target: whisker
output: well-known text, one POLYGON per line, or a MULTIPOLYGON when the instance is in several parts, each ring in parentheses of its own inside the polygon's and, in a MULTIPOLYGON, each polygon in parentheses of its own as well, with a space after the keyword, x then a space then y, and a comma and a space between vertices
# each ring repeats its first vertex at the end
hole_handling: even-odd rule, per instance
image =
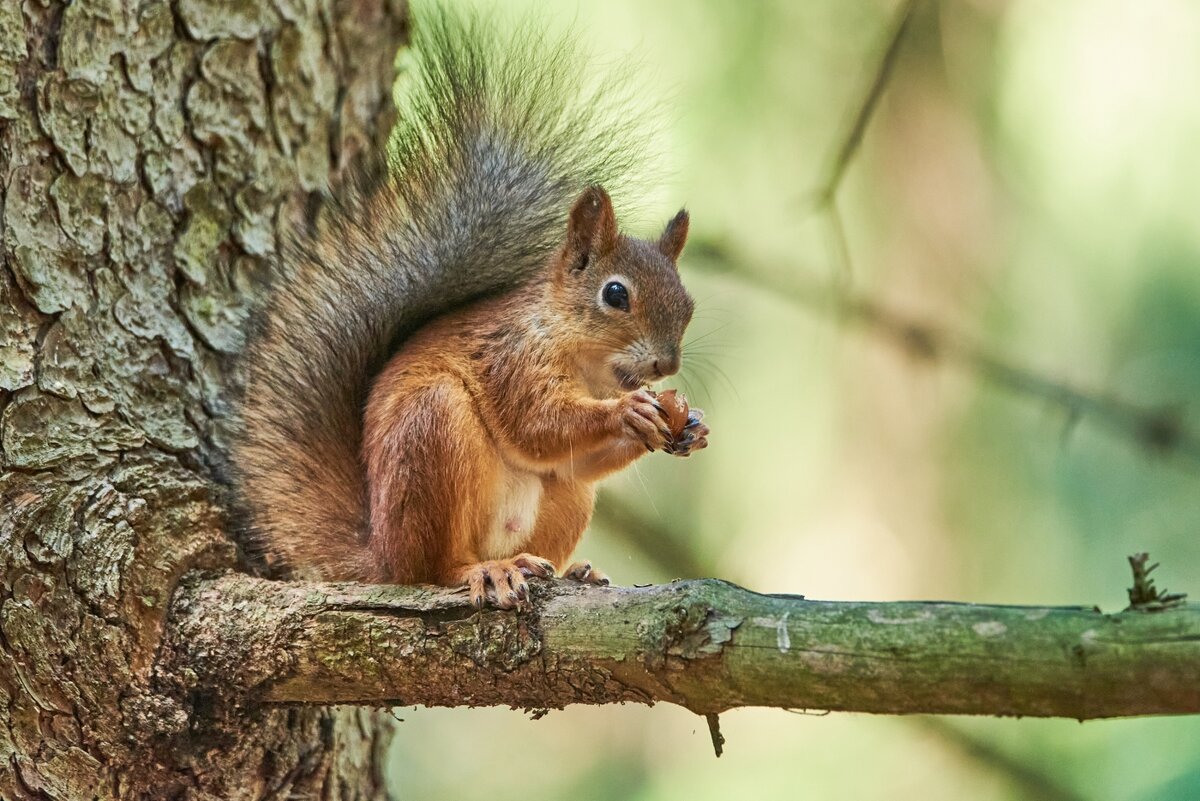
POLYGON ((690 404, 696 405, 697 400, 702 407, 711 406, 713 400, 712 396, 704 382, 693 374, 690 378, 685 374, 688 371, 681 371, 679 378, 690 404), (700 383, 700 390, 697 392, 694 387, 693 381, 700 383))
POLYGON ((691 359, 689 367, 698 371, 705 371, 710 373, 721 379, 724 384, 730 391, 734 398, 740 401, 740 394, 737 387, 724 370, 717 363, 712 360, 702 356, 698 356, 691 359))
POLYGON ((686 381, 689 385, 693 382, 699 384, 701 390, 697 393, 689 390, 688 397, 694 400, 698 399, 703 406, 711 406, 715 399, 707 383, 702 375, 693 366, 681 371, 681 380, 686 381))
POLYGON ((702 348, 692 348, 684 350, 684 356, 719 356, 723 357, 728 355, 732 352, 730 348, 717 346, 710 346, 702 348))
POLYGON ((685 341, 684 346, 685 348, 689 346, 703 341, 725 330, 731 326, 733 322, 728 322, 697 336, 685 341))
POLYGON ((647 498, 654 513, 655 517, 661 518, 661 514, 654 502, 653 496, 644 480, 639 468, 638 461, 632 462, 633 471, 638 480, 641 487, 647 498))

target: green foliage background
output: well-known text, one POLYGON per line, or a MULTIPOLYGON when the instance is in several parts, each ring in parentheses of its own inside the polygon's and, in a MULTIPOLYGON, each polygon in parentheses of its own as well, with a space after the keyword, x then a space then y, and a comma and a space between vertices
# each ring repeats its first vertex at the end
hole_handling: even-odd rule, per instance
MULTIPOLYGON (((693 242, 682 269, 699 303, 692 355, 678 384, 710 414, 711 449, 686 462, 656 455, 609 484, 609 498, 647 525, 595 525, 580 549, 624 585, 690 574, 686 561, 757 590, 857 600, 948 599, 974 602, 1124 606, 1128 554, 1147 549, 1160 562, 1159 583, 1200 594, 1200 461, 1155 452, 1085 414, 1077 419, 1046 397, 1009 392, 952 363, 916 360, 875 331, 840 325, 830 308, 798 304, 768 285, 844 277, 827 218, 812 211, 812 199, 877 63, 896 5, 875 0, 655 0, 555 1, 539 5, 551 24, 576 27, 601 63, 622 63, 633 52, 646 98, 667 99, 660 141, 666 180, 650 205, 663 221, 681 204, 692 210, 693 242), (669 544, 656 563, 638 545, 651 530, 669 544)), ((1200 109, 1194 86, 1200 71, 1200 6, 1188 0, 950 0, 920 5, 885 95, 839 193, 855 291, 1065 385, 1171 412, 1192 431, 1200 426, 1200 109)), ((402 710, 391 779, 400 798, 754 799, 1110 799, 1114 801, 1189 801, 1200 797, 1200 718, 1097 722, 808 716, 776 710, 740 710, 723 715, 726 755, 714 760, 704 722, 673 706, 653 708, 573 708, 536 721, 509 710, 402 710)), ((487 13, 516 14, 528 3, 477 0, 487 13)))

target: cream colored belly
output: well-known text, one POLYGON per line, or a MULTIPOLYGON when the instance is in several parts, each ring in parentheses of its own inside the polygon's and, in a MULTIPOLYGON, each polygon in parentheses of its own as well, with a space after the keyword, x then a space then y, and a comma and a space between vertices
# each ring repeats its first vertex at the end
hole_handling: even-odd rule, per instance
POLYGON ((522 551, 532 535, 542 495, 543 487, 541 478, 531 473, 505 468, 501 472, 496 485, 493 515, 483 547, 482 558, 487 559, 500 559, 512 557, 522 551))

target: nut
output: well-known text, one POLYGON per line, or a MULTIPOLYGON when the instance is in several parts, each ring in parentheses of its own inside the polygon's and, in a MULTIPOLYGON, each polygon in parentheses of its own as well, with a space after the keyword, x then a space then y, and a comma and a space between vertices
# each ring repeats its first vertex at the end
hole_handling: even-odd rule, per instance
POLYGON ((671 433, 672 442, 677 442, 682 436, 689 422, 689 408, 686 397, 676 390, 672 389, 657 393, 656 398, 662 408, 662 415, 671 433))

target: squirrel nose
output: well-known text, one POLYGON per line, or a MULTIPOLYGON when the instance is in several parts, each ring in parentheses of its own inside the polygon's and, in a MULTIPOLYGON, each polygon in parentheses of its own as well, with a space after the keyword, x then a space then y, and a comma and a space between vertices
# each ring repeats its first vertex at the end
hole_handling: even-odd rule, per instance
POLYGON ((659 378, 675 374, 679 371, 681 364, 680 356, 677 351, 672 351, 667 358, 659 358, 654 361, 654 368, 659 378))

